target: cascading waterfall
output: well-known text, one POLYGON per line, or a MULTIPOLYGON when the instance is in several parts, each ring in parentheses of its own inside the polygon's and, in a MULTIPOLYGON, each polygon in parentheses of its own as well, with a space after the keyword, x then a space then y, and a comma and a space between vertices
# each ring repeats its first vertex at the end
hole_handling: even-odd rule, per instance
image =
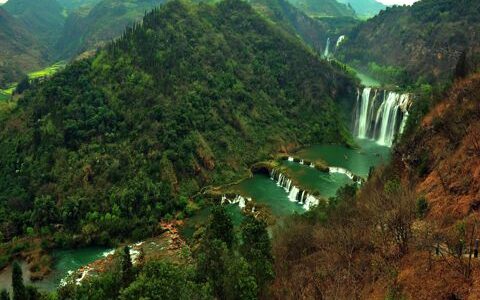
POLYGON ((326 45, 324 52, 324 55, 323 55, 326 59, 329 56, 330 52, 329 53, 330 43, 330 39, 328 36, 327 40, 326 45))
POLYGON ((346 175, 349 179, 354 180, 355 176, 353 173, 346 169, 339 167, 329 167, 329 173, 338 173, 346 175))
POLYGON ((408 117, 408 109, 411 102, 411 98, 410 94, 400 94, 395 92, 381 91, 376 90, 372 94, 372 88, 365 86, 360 97, 360 92, 358 92, 357 100, 355 109, 354 134, 360 138, 366 138, 375 140, 378 144, 391 147, 396 135, 402 133, 408 117))
POLYGON ((360 104, 359 115, 358 129, 356 131, 358 137, 362 138, 366 138, 369 123, 368 112, 369 114, 371 88, 365 88, 362 93, 360 104))
POLYGON ((288 178, 280 172, 274 169, 273 168, 270 174, 270 178, 274 181, 280 186, 284 188, 285 192, 288 193, 288 197, 289 201, 298 203, 302 205, 305 210, 308 210, 314 206, 319 205, 319 200, 315 197, 304 190, 301 189, 292 184, 292 180, 288 178))
POLYGON ((342 35, 337 39, 336 46, 335 46, 337 50, 345 38, 345 35, 342 35))
POLYGON ((238 204, 238 205, 242 210, 246 207, 246 203, 248 200, 248 202, 252 201, 252 198, 246 198, 240 195, 236 195, 234 199, 232 200, 227 198, 226 195, 223 195, 221 199, 221 204, 238 204))

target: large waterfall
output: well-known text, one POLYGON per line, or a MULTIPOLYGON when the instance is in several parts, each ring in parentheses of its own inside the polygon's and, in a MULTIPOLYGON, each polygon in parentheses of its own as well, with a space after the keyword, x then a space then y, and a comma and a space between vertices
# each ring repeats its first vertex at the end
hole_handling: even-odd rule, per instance
POLYGON ((394 92, 373 90, 369 86, 363 89, 362 93, 358 92, 358 95, 355 110, 354 134, 360 138, 375 140, 378 144, 391 147, 396 135, 402 133, 408 116, 408 109, 411 102, 411 98, 410 94, 401 94, 394 92))

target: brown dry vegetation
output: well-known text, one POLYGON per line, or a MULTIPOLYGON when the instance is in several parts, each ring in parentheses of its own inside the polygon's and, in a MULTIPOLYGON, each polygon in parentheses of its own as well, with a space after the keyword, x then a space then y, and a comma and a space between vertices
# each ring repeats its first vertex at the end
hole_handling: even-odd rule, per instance
POLYGON ((419 129, 403 140, 395 150, 392 165, 377 170, 361 190, 353 193, 344 192, 339 198, 340 202, 330 207, 326 217, 320 218, 312 211, 311 216, 291 218, 276 234, 274 249, 277 276, 271 290, 275 299, 480 299, 480 260, 473 258, 473 247, 476 238, 480 238, 480 122, 480 73, 455 83, 448 96, 435 107, 423 120, 419 129), (428 202, 428 210, 424 216, 419 215, 418 203, 422 197, 428 202))

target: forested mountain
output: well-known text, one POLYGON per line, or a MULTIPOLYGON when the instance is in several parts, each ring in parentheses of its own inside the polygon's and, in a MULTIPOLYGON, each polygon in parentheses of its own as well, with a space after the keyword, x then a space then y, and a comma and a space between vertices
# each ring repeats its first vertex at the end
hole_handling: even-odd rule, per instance
POLYGON ((338 0, 338 2, 346 4, 350 4, 351 6, 359 17, 363 17, 365 18, 372 17, 377 14, 382 10, 386 8, 386 5, 383 4, 375 0, 338 0))
POLYGON ((70 58, 84 51, 91 50, 103 45, 112 39, 120 36, 126 26, 140 20, 146 12, 163 3, 165 0, 103 0, 91 8, 88 7, 72 12, 67 19, 62 35, 56 45, 56 51, 59 57, 64 58, 70 58))
POLYGON ((63 7, 55 0, 10 0, 2 6, 6 10, 12 15, 25 24, 25 27, 45 46, 51 48, 55 44, 61 33, 65 20, 65 15, 63 7))
POLYGON ((355 12, 350 5, 346 5, 335 0, 289 0, 293 5, 302 10, 309 15, 313 17, 323 17, 327 16, 332 17, 344 17, 346 16, 351 17, 355 17, 355 12))
POLYGON ((81 233, 76 239, 106 243, 112 238, 131 236, 138 238, 155 232, 156 220, 191 210, 186 197, 195 194, 202 186, 229 182, 245 173, 250 164, 285 146, 317 142, 349 143, 349 133, 339 116, 336 101, 353 101, 356 93, 355 82, 341 70, 320 59, 294 37, 274 27, 244 2, 230 0, 214 6, 173 1, 146 15, 142 24, 127 30, 124 35, 92 58, 76 62, 50 79, 27 92, 14 113, 3 122, 0 138, 0 183, 1 193, 0 224, 5 238, 9 239, 31 226, 38 228, 61 222, 66 230, 55 234, 71 241, 70 231, 81 233))
POLYGON ((19 20, 17 20, 0 6, 0 87, 4 87, 7 84, 20 79, 26 70, 32 70, 41 67, 48 57, 46 49, 38 44, 36 40, 32 35, 19 20))
POLYGON ((480 29, 480 2, 475 0, 423 0, 416 3, 412 6, 397 6, 389 8, 361 25, 352 32, 343 48, 345 60, 357 65, 365 66, 373 62, 384 67, 391 66, 406 70, 401 81, 430 81, 445 80, 451 78, 453 71, 464 51, 472 62, 477 60, 480 39, 477 33, 480 29))

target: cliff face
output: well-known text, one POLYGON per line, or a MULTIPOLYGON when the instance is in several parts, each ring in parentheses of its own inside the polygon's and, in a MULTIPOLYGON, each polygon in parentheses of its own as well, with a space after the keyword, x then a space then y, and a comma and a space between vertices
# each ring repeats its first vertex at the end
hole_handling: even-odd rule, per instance
POLYGON ((405 68, 411 78, 423 78, 430 81, 450 78, 462 52, 467 51, 472 60, 478 60, 478 54, 480 50, 480 22, 480 2, 473 0, 426 0, 418 2, 412 6, 395 7, 389 8, 352 31, 342 50, 343 59, 363 65, 373 62, 384 65, 390 65, 405 68))

